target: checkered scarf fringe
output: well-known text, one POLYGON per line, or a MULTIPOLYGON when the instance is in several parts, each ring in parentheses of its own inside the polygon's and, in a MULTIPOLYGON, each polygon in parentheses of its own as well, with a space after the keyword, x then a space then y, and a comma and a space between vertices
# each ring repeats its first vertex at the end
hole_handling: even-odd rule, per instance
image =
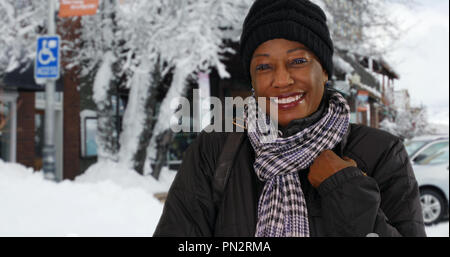
POLYGON ((257 117, 256 109, 261 117, 271 118, 259 108, 254 108, 250 106, 256 106, 255 101, 246 108, 244 118, 249 128, 247 132, 255 152, 256 159, 254 165, 255 171, 260 180, 265 181, 265 185, 258 204, 258 221, 255 236, 260 237, 309 237, 309 226, 306 202, 301 187, 298 171, 309 167, 315 159, 323 150, 332 149, 341 141, 348 128, 350 116, 350 109, 345 99, 339 93, 335 92, 330 96, 328 107, 319 121, 294 135, 285 138, 277 137, 269 142, 262 140, 268 134, 263 132, 274 131, 273 123, 257 122, 252 127, 250 122, 257 117))

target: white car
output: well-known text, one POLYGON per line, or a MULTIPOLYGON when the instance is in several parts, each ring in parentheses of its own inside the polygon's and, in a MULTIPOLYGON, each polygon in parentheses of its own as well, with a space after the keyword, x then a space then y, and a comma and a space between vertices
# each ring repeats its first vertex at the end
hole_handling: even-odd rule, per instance
POLYGON ((420 198, 422 206, 423 215, 425 224, 429 225, 437 223, 448 217, 449 209, 449 143, 448 136, 435 136, 433 137, 422 137, 413 139, 405 142, 405 146, 411 159, 413 168, 419 187, 421 196, 420 198))

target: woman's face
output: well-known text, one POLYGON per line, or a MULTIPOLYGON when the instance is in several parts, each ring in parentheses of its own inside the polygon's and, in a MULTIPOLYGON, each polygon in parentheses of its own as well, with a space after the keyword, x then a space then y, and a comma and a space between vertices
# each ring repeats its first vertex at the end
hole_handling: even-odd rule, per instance
POLYGON ((257 97, 266 97, 266 112, 269 113, 270 105, 278 105, 278 124, 285 127, 290 121, 308 116, 317 110, 320 104, 324 90, 324 86, 328 77, 315 55, 302 44, 298 42, 281 39, 274 39, 265 42, 258 47, 253 54, 250 66, 250 73, 254 90, 257 97), (278 98, 274 102, 270 101, 270 97, 278 98))

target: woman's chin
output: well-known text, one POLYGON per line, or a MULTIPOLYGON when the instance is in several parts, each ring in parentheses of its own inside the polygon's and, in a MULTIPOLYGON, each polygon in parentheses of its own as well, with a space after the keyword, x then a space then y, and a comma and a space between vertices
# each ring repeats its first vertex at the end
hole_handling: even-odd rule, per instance
MULTIPOLYGON (((310 115, 311 113, 304 109, 305 106, 297 106, 297 108, 293 108, 289 110, 282 110, 278 109, 278 113, 277 117, 274 117, 274 115, 271 115, 272 119, 277 122, 279 126, 284 127, 286 127, 291 121, 304 118, 310 115)), ((271 110, 269 109, 265 111, 269 112, 271 110)))
POLYGON ((286 127, 291 121, 304 118, 308 116, 308 115, 299 114, 295 115, 291 115, 287 116, 278 114, 278 125, 284 127, 286 127))
POLYGON ((290 119, 279 119, 278 121, 278 125, 282 127, 286 127, 292 120, 298 119, 300 118, 292 118, 290 119))

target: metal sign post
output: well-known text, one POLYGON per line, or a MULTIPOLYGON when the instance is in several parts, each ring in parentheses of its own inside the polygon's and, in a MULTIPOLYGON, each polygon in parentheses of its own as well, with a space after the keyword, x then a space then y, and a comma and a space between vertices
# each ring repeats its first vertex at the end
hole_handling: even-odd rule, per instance
POLYGON ((55 89, 55 82, 59 77, 59 69, 60 55, 59 51, 60 38, 56 35, 55 22, 55 5, 54 0, 48 0, 49 5, 48 28, 48 36, 39 37, 37 41, 37 48, 35 68, 35 79, 39 84, 44 80, 46 85, 45 92, 46 99, 45 112, 44 143, 43 154, 43 169, 45 178, 50 180, 59 181, 63 180, 61 174, 56 175, 55 160, 55 147, 54 143, 55 127, 54 123, 55 119, 54 101, 55 89))

